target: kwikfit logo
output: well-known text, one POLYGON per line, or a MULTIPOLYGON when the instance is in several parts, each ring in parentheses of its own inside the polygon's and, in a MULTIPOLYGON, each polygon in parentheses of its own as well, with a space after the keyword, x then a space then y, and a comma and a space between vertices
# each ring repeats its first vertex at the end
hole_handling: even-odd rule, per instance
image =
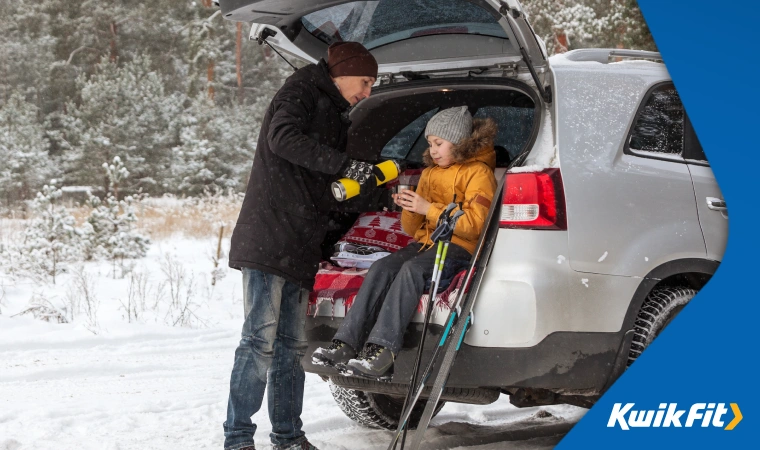
POLYGON ((743 418, 737 403, 731 403, 730 407, 734 416, 728 425, 725 425, 724 416, 729 412, 724 403, 695 403, 687 410, 678 408, 677 403, 660 403, 658 410, 634 410, 635 403, 614 403, 607 426, 613 428, 617 425, 623 430, 627 430, 631 428, 674 427, 678 428, 683 427, 689 428, 694 427, 716 427, 731 431, 743 418), (682 425, 681 419, 686 415, 685 420, 682 425))

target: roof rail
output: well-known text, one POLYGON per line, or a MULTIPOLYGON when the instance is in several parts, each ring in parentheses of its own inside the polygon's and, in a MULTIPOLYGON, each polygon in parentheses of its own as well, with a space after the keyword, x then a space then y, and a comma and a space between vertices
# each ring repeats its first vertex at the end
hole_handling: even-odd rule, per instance
POLYGON ((610 50, 608 57, 609 59, 616 58, 641 59, 653 60, 662 62, 663 60, 659 52, 636 50, 620 49, 610 50))
POLYGON ((566 55, 567 59, 573 61, 581 61, 596 62, 606 64, 621 59, 641 59, 662 62, 663 60, 659 52, 655 52, 638 50, 622 49, 586 48, 569 51, 566 55))

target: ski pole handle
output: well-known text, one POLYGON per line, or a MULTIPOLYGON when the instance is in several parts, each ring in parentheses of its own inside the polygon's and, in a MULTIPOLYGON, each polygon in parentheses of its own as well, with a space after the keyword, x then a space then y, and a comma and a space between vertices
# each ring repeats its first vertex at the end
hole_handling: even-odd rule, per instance
POLYGON ((435 283, 439 270, 441 260, 442 256, 442 246, 443 242, 439 241, 437 246, 436 255, 434 263, 434 267, 432 276, 431 277, 431 283, 435 283))
POLYGON ((438 277, 440 277, 443 270, 443 268, 446 258, 447 253, 449 246, 449 241, 444 241, 443 253, 440 260, 440 265, 438 269, 438 277))

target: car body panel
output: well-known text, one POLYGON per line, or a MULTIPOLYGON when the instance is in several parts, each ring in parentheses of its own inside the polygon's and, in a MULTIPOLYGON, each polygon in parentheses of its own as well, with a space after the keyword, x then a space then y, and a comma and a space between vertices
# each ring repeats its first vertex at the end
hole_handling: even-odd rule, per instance
POLYGON ((571 268, 568 259, 568 231, 500 229, 474 309, 475 320, 464 342, 475 347, 532 347, 553 333, 564 331, 585 332, 620 332, 632 296, 641 282, 641 278, 604 275, 589 273, 581 274, 571 268))
POLYGON ((688 164, 693 182, 700 224, 702 229, 708 258, 713 260, 720 261, 725 251, 729 229, 728 210, 716 204, 716 200, 725 201, 711 168, 708 166, 688 164))
POLYGON ((552 58, 552 67, 555 72, 555 90, 557 101, 559 157, 565 191, 569 236, 569 262, 572 269, 582 272, 627 276, 641 276, 661 263, 673 259, 706 257, 689 170, 683 162, 652 159, 623 153, 624 145, 632 122, 641 101, 650 86, 670 78, 662 64, 642 61, 605 64, 594 62, 573 62, 565 56, 552 58))

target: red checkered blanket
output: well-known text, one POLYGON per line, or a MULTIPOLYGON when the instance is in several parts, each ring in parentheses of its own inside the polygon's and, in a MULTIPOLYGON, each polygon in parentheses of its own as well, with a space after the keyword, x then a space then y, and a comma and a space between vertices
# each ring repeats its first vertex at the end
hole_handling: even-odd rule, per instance
MULTIPOLYGON (((319 305, 325 301, 329 301, 334 307, 336 300, 342 300, 346 310, 350 308, 369 269, 342 268, 323 261, 316 276, 314 288, 310 295, 309 306, 309 313, 316 315, 319 305)), ((446 290, 436 295, 435 305, 441 309, 445 308, 450 309, 458 294, 465 279, 466 269, 456 275, 446 290)), ((428 294, 424 294, 420 300, 418 311, 422 312, 428 301, 428 294)))

